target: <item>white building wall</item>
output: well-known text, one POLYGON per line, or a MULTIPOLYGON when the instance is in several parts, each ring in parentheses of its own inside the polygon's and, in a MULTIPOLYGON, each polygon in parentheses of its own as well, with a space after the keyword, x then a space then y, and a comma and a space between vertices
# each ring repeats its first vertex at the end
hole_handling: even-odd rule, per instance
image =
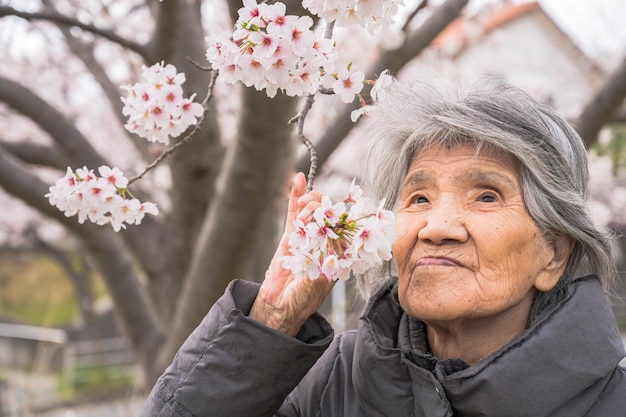
POLYGON ((409 76, 431 77, 440 75, 448 77, 460 77, 470 79, 486 74, 492 74, 504 77, 508 81, 524 89, 540 101, 549 101, 565 118, 572 118, 578 115, 599 84, 600 78, 589 63, 539 9, 524 15, 485 35, 466 40, 465 46, 459 46, 458 40, 452 40, 438 48, 429 48, 402 74, 409 76))

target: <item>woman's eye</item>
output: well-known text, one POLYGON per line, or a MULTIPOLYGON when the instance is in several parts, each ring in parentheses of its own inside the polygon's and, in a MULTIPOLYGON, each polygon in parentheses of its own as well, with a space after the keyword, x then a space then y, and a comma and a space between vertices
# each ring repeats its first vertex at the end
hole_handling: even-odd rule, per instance
POLYGON ((420 204, 427 203, 428 201, 428 199, 426 197, 422 196, 414 196, 411 201, 412 204, 420 204))
POLYGON ((480 202, 489 203, 494 203, 498 201, 498 200, 497 196, 491 193, 487 193, 480 196, 479 199, 480 202))

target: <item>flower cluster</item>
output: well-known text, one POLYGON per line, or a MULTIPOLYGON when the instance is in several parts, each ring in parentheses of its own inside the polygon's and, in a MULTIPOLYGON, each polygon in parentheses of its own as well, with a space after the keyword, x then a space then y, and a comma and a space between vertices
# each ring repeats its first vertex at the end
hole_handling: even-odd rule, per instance
POLYGON ((220 76, 231 84, 241 80, 248 87, 252 86, 259 90, 265 89, 268 97, 274 97, 279 89, 289 96, 298 96, 315 93, 320 85, 321 74, 320 69, 329 62, 329 58, 334 52, 332 41, 317 35, 311 29, 314 21, 308 16, 286 15, 286 5, 280 2, 269 4, 265 3, 257 4, 256 0, 243 0, 244 7, 239 10, 239 17, 235 25, 235 29, 230 38, 218 37, 209 39, 209 47, 207 51, 207 57, 213 68, 220 71, 220 76))
POLYGON ((171 64, 156 63, 150 67, 142 66, 142 82, 121 87, 129 92, 127 97, 121 97, 124 104, 123 114, 128 117, 128 121, 125 125, 126 129, 152 142, 158 142, 168 145, 170 136, 177 137, 191 125, 195 124, 204 111, 202 105, 193 101, 195 95, 184 99, 182 85, 185 81, 185 73, 177 73, 177 69, 171 64))
POLYGON ((322 197, 321 206, 314 212, 312 221, 306 224, 301 220, 294 221, 295 231, 290 234, 288 242, 291 254, 282 258, 283 267, 290 270, 299 278, 318 279, 322 274, 329 280, 348 279, 351 270, 359 274, 391 258, 391 246, 396 237, 393 212, 383 208, 384 200, 377 207, 366 197, 362 196, 362 190, 353 181, 347 198, 335 204, 326 196, 322 197))
POLYGON ((367 1, 359 0, 303 0, 303 6, 312 13, 322 18, 327 21, 335 21, 338 27, 346 27, 352 25, 358 25, 365 28, 372 34, 376 33, 381 26, 388 25, 393 23, 393 17, 397 14, 399 7, 404 4, 403 0, 371 0, 367 1))
POLYGON ((78 214, 78 221, 82 224, 87 219, 99 225, 110 224, 116 232, 125 227, 124 223, 133 224, 140 224, 146 213, 155 215, 159 214, 155 203, 141 202, 135 198, 126 199, 128 180, 118 168, 111 168, 103 165, 98 170, 100 177, 86 167, 80 168, 74 172, 68 167, 65 176, 57 181, 50 188, 47 197, 51 205, 55 206, 68 217, 78 214))

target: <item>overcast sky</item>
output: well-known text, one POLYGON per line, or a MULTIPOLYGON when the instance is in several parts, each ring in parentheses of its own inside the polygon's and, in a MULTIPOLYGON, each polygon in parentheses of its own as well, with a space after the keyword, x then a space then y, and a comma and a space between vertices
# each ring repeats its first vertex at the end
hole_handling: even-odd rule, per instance
POLYGON ((541 0, 540 4, 562 25, 563 29, 575 36, 583 49, 590 54, 615 54, 622 56, 626 51, 626 0, 541 0))

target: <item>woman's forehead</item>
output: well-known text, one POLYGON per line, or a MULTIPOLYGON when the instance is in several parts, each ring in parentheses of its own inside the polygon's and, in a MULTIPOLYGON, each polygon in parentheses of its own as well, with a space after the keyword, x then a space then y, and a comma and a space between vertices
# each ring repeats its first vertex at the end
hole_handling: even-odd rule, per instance
POLYGON ((454 142, 440 142, 427 145, 416 150, 412 159, 412 164, 419 160, 425 155, 432 155, 433 152, 443 151, 450 156, 457 154, 463 154, 472 153, 476 159, 489 159, 501 161, 502 164, 508 166, 517 172, 519 167, 519 160, 513 154, 495 146, 481 142, 463 141, 456 141, 454 142))

